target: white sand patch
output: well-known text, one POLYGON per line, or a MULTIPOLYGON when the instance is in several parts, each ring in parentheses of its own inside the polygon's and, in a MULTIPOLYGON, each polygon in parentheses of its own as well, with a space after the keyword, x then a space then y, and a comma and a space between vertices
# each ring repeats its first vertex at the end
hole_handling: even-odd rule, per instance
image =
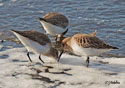
MULTIPOLYGON (((30 54, 30 56, 33 61, 33 63, 30 63, 26 54, 26 50, 24 47, 20 48, 21 47, 15 47, 17 48, 2 49, 0 52, 0 87, 3 88, 50 88, 124 88, 125 86, 125 62, 125 58, 116 58, 114 57, 108 58, 92 57, 90 59, 90 65, 88 69, 85 65, 85 63, 86 57, 82 57, 74 56, 67 54, 63 54, 59 63, 51 63, 49 62, 54 61, 49 58, 41 56, 44 61, 45 59, 46 63, 42 64, 38 58, 38 56, 34 54, 30 54), (100 60, 106 62, 108 62, 108 64, 104 64, 99 62, 100 60), (113 82, 116 82, 114 85, 113 82)), ((1 42, 0 48, 1 47, 3 46, 1 42)), ((7 47, 7 45, 4 45, 4 47, 7 47)))
POLYGON ((105 62, 110 61, 109 63, 112 64, 118 64, 125 65, 125 58, 106 58, 102 61, 107 61, 105 62))

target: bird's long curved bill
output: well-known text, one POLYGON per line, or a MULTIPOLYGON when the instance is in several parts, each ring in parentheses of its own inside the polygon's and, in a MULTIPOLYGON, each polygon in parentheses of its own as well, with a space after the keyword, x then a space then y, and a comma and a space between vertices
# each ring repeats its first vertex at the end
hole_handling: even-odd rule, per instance
POLYGON ((67 27, 66 31, 65 31, 60 35, 65 35, 68 31, 69 29, 67 27))
POLYGON ((63 49, 60 53, 60 55, 58 57, 58 63, 61 57, 64 52, 63 49))

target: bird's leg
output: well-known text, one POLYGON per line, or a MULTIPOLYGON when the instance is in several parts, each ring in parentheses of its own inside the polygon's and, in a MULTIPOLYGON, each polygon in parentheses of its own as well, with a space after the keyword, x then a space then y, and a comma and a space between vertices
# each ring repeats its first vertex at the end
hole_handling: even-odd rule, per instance
POLYGON ((29 51, 27 54, 27 55, 31 63, 32 63, 32 61, 29 55, 29 51))
POLYGON ((39 59, 43 64, 44 62, 41 58, 39 54, 39 59))
POLYGON ((90 66, 89 65, 89 57, 87 57, 86 63, 86 67, 90 66))

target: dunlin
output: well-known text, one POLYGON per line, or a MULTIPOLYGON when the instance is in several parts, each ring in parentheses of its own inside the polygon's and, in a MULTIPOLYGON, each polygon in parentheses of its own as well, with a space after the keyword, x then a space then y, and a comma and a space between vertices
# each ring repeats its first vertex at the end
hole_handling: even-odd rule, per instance
POLYGON ((89 65, 89 57, 92 56, 97 56, 108 51, 110 51, 114 49, 118 49, 118 48, 107 44, 103 41, 96 37, 96 31, 90 34, 76 34, 71 37, 69 37, 65 38, 62 42, 63 43, 63 47, 64 51, 69 51, 77 55, 84 56, 88 57, 87 58, 86 63, 87 68, 89 65))
POLYGON ((69 21, 68 21, 67 17, 62 14, 53 12, 51 13, 46 14, 43 18, 39 18, 39 20, 43 27, 46 32, 47 36, 49 34, 55 36, 61 35, 65 35, 67 33, 68 29, 68 25, 69 21))
POLYGON ((44 34, 36 31, 23 31, 11 30, 17 37, 26 48, 28 51, 27 55, 30 61, 32 62, 32 61, 29 55, 29 52, 31 52, 35 53, 39 55, 39 59, 44 63, 44 62, 41 58, 41 56, 40 58, 41 54, 46 56, 51 57, 57 60, 59 58, 58 55, 58 51, 54 48, 51 46, 51 42, 49 38, 44 34))

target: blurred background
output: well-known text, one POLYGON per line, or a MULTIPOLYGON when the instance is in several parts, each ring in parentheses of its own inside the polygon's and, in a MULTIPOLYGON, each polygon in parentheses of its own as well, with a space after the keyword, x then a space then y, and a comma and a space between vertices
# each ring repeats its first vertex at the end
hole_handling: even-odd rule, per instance
POLYGON ((9 37, 10 39, 13 35, 9 31, 10 29, 23 30, 33 30, 40 31, 45 33, 45 32, 42 26, 38 20, 38 17, 41 17, 50 12, 57 12, 63 14, 68 17, 68 18, 70 22, 69 27, 69 31, 66 36, 70 36, 76 33, 90 33, 94 31, 96 29, 98 30, 97 37, 98 37, 103 40, 107 43, 117 47, 121 49, 113 51, 112 51, 108 53, 110 55, 125 56, 125 0, 0 0, 0 40, 5 39, 9 37))

